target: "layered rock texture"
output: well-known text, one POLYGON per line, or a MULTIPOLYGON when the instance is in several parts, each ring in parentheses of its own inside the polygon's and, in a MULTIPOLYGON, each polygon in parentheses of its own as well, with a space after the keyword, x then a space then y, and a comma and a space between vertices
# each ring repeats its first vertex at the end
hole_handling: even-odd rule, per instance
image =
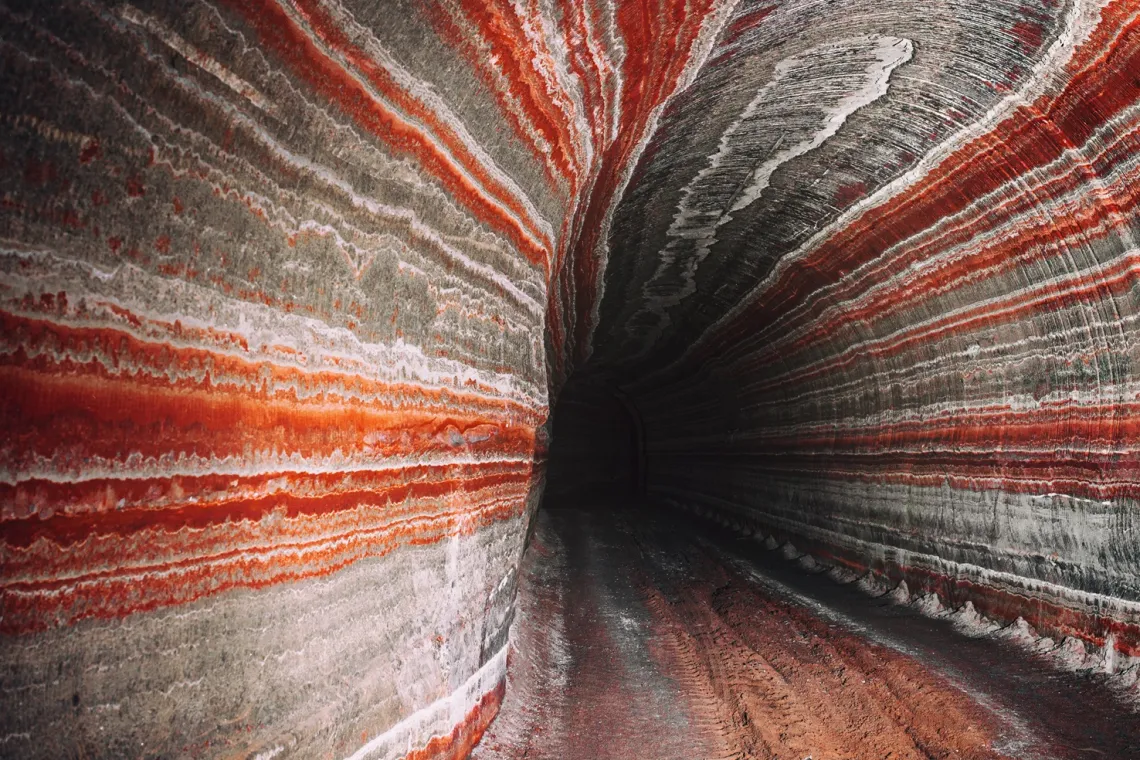
POLYGON ((675 99, 637 168, 637 177, 615 217, 610 264, 593 359, 622 383, 644 418, 649 495, 688 507, 731 513, 849 565, 874 569, 1006 621, 1022 616, 1034 627, 1135 653, 1140 651, 1140 535, 1137 407, 1138 311, 1136 227, 1140 29, 1135 2, 1014 4, 965 2, 890 6, 787 4, 737 17, 692 86, 675 99))
POLYGON ((1135 242, 1140 165, 1140 6, 1130 0, 928 1, 526 0, 0 0, 0 667, 0 755, 451 758, 467 754, 500 702, 519 563, 544 480, 552 401, 565 387, 580 409, 565 429, 560 479, 724 516, 780 534, 803 549, 975 606, 989 616, 1140 655, 1140 253, 1135 242))

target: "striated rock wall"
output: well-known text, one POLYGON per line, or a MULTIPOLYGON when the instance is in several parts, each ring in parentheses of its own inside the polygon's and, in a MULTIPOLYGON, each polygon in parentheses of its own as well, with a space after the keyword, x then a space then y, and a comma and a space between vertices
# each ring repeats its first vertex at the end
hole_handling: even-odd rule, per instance
POLYGON ((518 562, 539 491, 548 388, 567 374, 575 335, 589 331, 611 210, 663 104, 696 71, 724 17, 712 2, 542 3, 336 0, 6 0, 0 4, 0 510, 0 756, 450 757, 464 755, 494 711, 500 694, 518 562))
POLYGON ((694 85, 675 101, 635 171, 636 178, 615 218, 611 261, 592 366, 625 387, 645 418, 649 493, 659 500, 730 515, 857 568, 871 568, 1008 622, 1021 616, 1040 630, 1140 653, 1140 416, 1139 252, 1135 244, 1140 107, 1140 6, 1133 2, 832 3, 825 12, 809 2, 742 3, 694 85))
MULTIPOLYGON (((0 666, 0 755, 13 756, 457 757, 466 753, 499 704, 519 558, 542 486, 551 393, 588 389, 564 450, 588 455, 560 470, 565 481, 599 455, 636 461, 635 481, 653 500, 727 513, 856 567, 869 567, 1001 617, 1140 654, 1138 394, 1136 196, 1140 131, 1140 6, 1130 0, 720 1, 295 0, 0 0, 0 666), (633 422, 644 451, 611 440, 633 422)), ((583 474, 582 484, 622 481, 618 466, 583 474)))

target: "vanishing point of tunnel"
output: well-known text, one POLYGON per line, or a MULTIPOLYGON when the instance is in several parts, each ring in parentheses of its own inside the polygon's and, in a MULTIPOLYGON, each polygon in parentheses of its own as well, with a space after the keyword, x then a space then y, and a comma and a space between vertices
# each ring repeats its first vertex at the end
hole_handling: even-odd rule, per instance
POLYGON ((0 0, 0 758, 287 760, 1140 760, 1140 0, 0 0))

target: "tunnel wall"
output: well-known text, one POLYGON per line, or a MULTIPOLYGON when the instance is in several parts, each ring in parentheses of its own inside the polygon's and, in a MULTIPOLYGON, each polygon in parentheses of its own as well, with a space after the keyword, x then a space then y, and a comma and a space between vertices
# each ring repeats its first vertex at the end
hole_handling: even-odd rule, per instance
POLYGON ((1140 654, 1140 548, 1137 379, 1140 369, 1136 170, 1140 130, 1140 31, 1135 2, 1016 3, 892 4, 890 20, 869 4, 842 4, 815 16, 806 3, 740 6, 726 33, 693 86, 675 101, 643 158, 614 224, 613 249, 592 363, 632 394, 645 419, 650 499, 723 517, 855 569, 871 569, 956 607, 968 601, 999 622, 1023 618, 1043 633, 1140 654), (751 44, 756 54, 741 59, 739 48, 751 44))
POLYGON ((663 105, 703 59, 724 15, 713 2, 644 2, 523 6, 508 2, 197 0, 5 0, 0 3, 0 538, 1 756, 459 757, 498 709, 518 563, 539 493, 549 393, 572 368, 576 336, 589 332, 613 206, 663 105))

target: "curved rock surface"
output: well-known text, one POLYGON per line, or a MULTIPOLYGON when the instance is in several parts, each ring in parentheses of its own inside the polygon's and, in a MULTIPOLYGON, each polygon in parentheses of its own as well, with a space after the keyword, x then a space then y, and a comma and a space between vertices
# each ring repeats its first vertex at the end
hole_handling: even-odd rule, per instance
POLYGON ((1134 3, 1009 4, 967 2, 880 9, 861 2, 822 18, 805 4, 780 5, 738 39, 727 33, 692 86, 677 98, 655 135, 615 220, 611 260, 592 362, 622 385, 644 417, 649 491, 655 498, 732 513, 852 566, 873 569, 1007 621, 1023 616, 1032 626, 1135 654, 1140 646, 1137 440, 1135 184, 1140 60, 1134 3))
POLYGON ((1140 6, 1130 0, 882 0, 589 0, 0 0, 0 666, 0 754, 7 756, 460 757, 470 749, 499 706, 520 559, 544 482, 552 398, 579 398, 583 423, 558 443, 577 465, 558 468, 586 488, 612 488, 617 470, 591 467, 606 451, 629 464, 631 494, 761 527, 819 555, 1008 620, 1126 655, 1140 655, 1140 341, 1140 253, 1134 241, 1140 170, 1140 6))

